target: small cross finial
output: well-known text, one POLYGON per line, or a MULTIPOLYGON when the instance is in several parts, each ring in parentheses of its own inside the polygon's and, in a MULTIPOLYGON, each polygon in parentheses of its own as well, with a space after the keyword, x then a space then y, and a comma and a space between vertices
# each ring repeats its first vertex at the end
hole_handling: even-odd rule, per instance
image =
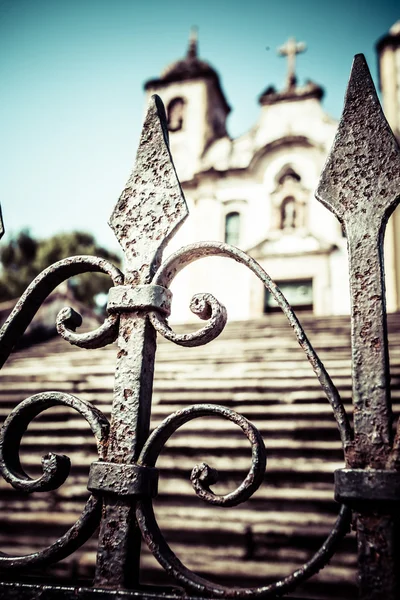
POLYGON ((297 80, 295 70, 296 55, 306 50, 306 44, 303 42, 296 42, 296 38, 289 38, 287 42, 282 46, 277 49, 278 56, 287 56, 288 62, 287 89, 291 89, 295 87, 297 80))
POLYGON ((197 26, 192 26, 190 33, 188 50, 187 55, 188 58, 196 58, 198 54, 198 30, 197 26))

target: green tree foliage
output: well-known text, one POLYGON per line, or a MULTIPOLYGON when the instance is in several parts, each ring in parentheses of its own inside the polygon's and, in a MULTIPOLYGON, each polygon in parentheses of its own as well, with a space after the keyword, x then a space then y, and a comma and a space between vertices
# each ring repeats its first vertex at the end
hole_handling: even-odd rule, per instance
MULTIPOLYGON (((79 255, 95 255, 109 260, 117 266, 120 266, 120 258, 115 254, 96 244, 94 237, 88 233, 82 232, 62 233, 43 240, 36 240, 32 238, 28 231, 21 231, 17 236, 0 248, 0 262, 2 267, 0 277, 0 301, 15 299, 21 295, 34 278, 44 269, 57 261, 70 256, 79 255)), ((96 305, 95 297, 99 294, 107 292, 112 285, 108 276, 95 273, 86 273, 69 279, 69 286, 77 300, 81 301, 92 307, 96 305)))

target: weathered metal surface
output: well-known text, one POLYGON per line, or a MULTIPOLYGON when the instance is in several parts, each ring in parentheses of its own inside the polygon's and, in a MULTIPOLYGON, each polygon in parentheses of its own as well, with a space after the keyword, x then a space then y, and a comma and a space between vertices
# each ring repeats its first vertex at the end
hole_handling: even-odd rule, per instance
POLYGON ((348 242, 350 282, 352 305, 352 334, 353 390, 355 442, 354 451, 349 458, 352 466, 369 466, 373 468, 384 468, 391 448, 391 412, 388 379, 389 375, 384 284, 383 251, 383 238, 387 220, 400 200, 400 155, 398 145, 382 112, 368 68, 363 55, 358 55, 355 59, 347 92, 343 113, 333 147, 323 171, 316 194, 318 199, 335 214, 344 226, 348 242))
POLYGON ((134 169, 111 216, 110 224, 124 252, 126 263, 125 284, 143 284, 150 283, 156 269, 160 263, 163 249, 187 216, 188 210, 173 164, 168 145, 168 129, 164 107, 159 96, 152 96, 143 127, 134 169))
MULTIPOLYGON (((202 600, 199 596, 190 596, 183 594, 181 589, 177 588, 165 587, 161 588, 154 586, 144 586, 139 590, 135 591, 119 590, 111 590, 87 587, 82 585, 72 587, 59 585, 0 583, 0 597, 12 600, 120 600, 158 600, 161 598, 164 600, 177 600, 177 598, 183 598, 186 600, 202 600)), ((291 595, 291 600, 301 600, 291 595)), ((274 598, 280 598, 280 595, 274 598)))
MULTIPOLYGON (((316 195, 318 199, 336 215, 344 227, 348 242, 351 302, 353 395, 354 415, 354 443, 346 452, 348 466, 355 468, 385 469, 397 461, 393 457, 399 450, 392 443, 392 413, 390 399, 388 346, 387 338, 383 255, 383 239, 387 220, 400 200, 400 154, 398 145, 382 112, 366 62, 362 55, 357 55, 354 61, 343 112, 332 150, 322 173, 316 195)), ((361 598, 372 600, 384 597, 393 600, 400 595, 399 569, 394 567, 400 560, 396 531, 398 527, 390 516, 375 516, 373 507, 358 516, 359 577, 361 598)))
POLYGON ((118 328, 119 320, 118 315, 110 314, 104 321, 102 325, 95 330, 85 333, 76 333, 76 328, 81 326, 82 322, 82 318, 75 310, 70 307, 66 307, 57 314, 56 325, 58 334, 71 344, 82 348, 91 349, 100 348, 112 343, 115 341, 118 334, 118 328))
POLYGON ((158 474, 158 470, 153 468, 132 464, 123 464, 104 462, 96 462, 91 465, 89 476, 88 487, 89 491, 126 496, 136 497, 145 496, 155 497, 157 494, 158 474))
MULTIPOLYGON (((296 588, 299 583, 307 579, 322 568, 333 554, 337 544, 348 531, 350 522, 350 511, 343 506, 332 532, 321 548, 308 563, 286 578, 273 584, 256 588, 231 588, 216 584, 197 575, 188 569, 173 552, 167 543, 158 526, 151 502, 147 500, 139 500, 137 504, 137 518, 144 539, 152 552, 162 566, 177 582, 196 596, 234 598, 273 598, 296 588)), ((262 482, 266 463, 266 455, 263 441, 257 429, 247 420, 230 409, 216 405, 201 404, 192 406, 174 413, 152 432, 139 458, 139 464, 154 466, 163 447, 173 433, 184 424, 196 418, 217 415, 230 420, 241 428, 251 444, 252 450, 252 463, 249 473, 241 485, 234 491, 224 496, 215 495, 209 486, 217 481, 217 472, 204 463, 193 469, 191 477, 192 484, 197 495, 209 504, 221 506, 234 506, 250 498, 262 482)))
MULTIPOLYGON (((38 275, 20 298, 12 312, 0 330, 0 367, 2 367, 8 358, 13 348, 23 334, 41 305, 47 297, 56 287, 69 278, 85 272, 97 272, 109 275, 114 285, 121 285, 123 278, 121 272, 113 265, 106 260, 91 256, 74 256, 57 262, 38 275)), ((84 343, 91 334, 75 334, 75 340, 81 339, 84 343)), ((107 325, 112 330, 116 327, 113 321, 107 325)), ((95 335, 99 333, 97 329, 95 335)))
MULTIPOLYGON (((90 587, 90 583, 76 585, 76 586, 29 583, 0 583, 0 598, 6 598, 10 600, 78 600, 124 600, 128 599, 135 600, 156 600, 160 598, 160 589, 155 587, 148 586, 144 587, 137 591, 115 590, 94 588, 90 587)), ((162 588, 162 598, 166 600, 177 600, 177 598, 182 597, 182 590, 170 588, 162 588)), ((194 600, 202 600, 198 598, 194 600)))
POLYGON ((234 588, 216 584, 197 575, 187 568, 173 552, 167 543, 158 527, 151 503, 138 501, 138 518, 144 539, 160 563, 170 576, 184 588, 197 597, 216 598, 235 598, 239 599, 254 598, 276 598, 295 590, 300 583, 304 582, 323 568, 334 554, 339 543, 349 530, 350 522, 348 509, 342 506, 336 522, 331 532, 321 548, 316 552, 308 562, 288 576, 272 584, 255 588, 234 588))
MULTIPOLYGON (((208 597, 269 598, 291 591, 302 581, 307 579, 325 565, 334 552, 337 544, 349 529, 351 511, 343 505, 337 521, 325 543, 308 563, 288 577, 272 585, 251 589, 230 588, 212 583, 187 569, 169 547, 157 524, 151 503, 146 500, 138 502, 137 519, 146 543, 160 563, 177 582, 192 593, 208 597)), ((221 242, 200 242, 183 248, 172 255, 161 265, 154 277, 154 283, 167 288, 182 269, 194 261, 207 256, 221 256, 233 259, 249 268, 266 286, 286 316, 296 335, 298 342, 305 352, 332 406, 343 444, 346 448, 351 442, 351 429, 340 397, 326 370, 316 354, 297 318, 278 287, 256 261, 237 248, 221 242)), ((208 415, 218 415, 227 418, 242 427, 247 436, 250 430, 254 437, 253 452, 264 453, 262 439, 250 423, 229 409, 217 406, 198 405, 179 411, 164 421, 150 436, 139 458, 139 462, 153 467, 162 448, 170 436, 182 425, 192 419, 208 415)), ((226 323, 226 312, 223 306, 210 294, 197 294, 192 301, 191 307, 193 312, 209 322, 201 329, 191 334, 177 334, 171 329, 163 316, 156 312, 150 312, 150 319, 156 330, 168 339, 182 346, 195 346, 205 344, 219 335, 226 323)), ((206 502, 223 506, 233 506, 249 498, 253 492, 254 476, 251 471, 241 487, 225 497, 216 496, 208 487, 217 481, 217 473, 206 464, 194 468, 191 479, 196 493, 206 502)), ((257 458, 252 467, 258 470, 261 458, 257 458)))
POLYGON ((135 287, 127 286, 118 286, 110 289, 107 307, 108 313, 118 313, 124 311, 156 310, 162 312, 164 315, 169 316, 172 295, 170 291, 161 286, 149 284, 135 287))
MULTIPOLYGON (((51 490, 62 484, 69 472, 69 458, 51 453, 42 458, 43 475, 38 480, 33 480, 23 471, 19 458, 19 448, 21 440, 29 423, 44 410, 52 406, 65 405, 77 410, 87 421, 97 441, 99 457, 104 458, 105 440, 108 430, 108 422, 102 413, 92 405, 67 394, 56 392, 48 392, 33 396, 22 402, 11 412, 4 424, 0 434, 0 471, 4 478, 16 488, 26 492, 51 490)), ((122 275, 118 269, 106 260, 90 256, 76 256, 59 261, 39 274, 21 297, 0 331, 0 367, 5 363, 11 352, 47 296, 61 283, 70 277, 85 272, 98 272, 108 274, 114 284, 122 284, 122 275)), ((52 564, 71 554, 85 542, 95 531, 100 521, 101 503, 98 499, 91 496, 86 503, 81 515, 74 525, 60 538, 43 550, 24 556, 10 556, 0 552, 0 568, 8 570, 14 569, 18 573, 35 566, 52 564)), ((96 339, 99 329, 94 332, 74 335, 84 341, 91 335, 96 339)), ((74 326, 80 325, 80 316, 75 313, 74 326)), ((71 312, 66 320, 71 320, 71 312)))
POLYGON ((234 411, 218 405, 198 404, 176 412, 163 421, 161 425, 153 431, 148 439, 138 460, 138 464, 150 467, 154 467, 157 459, 166 442, 178 428, 196 418, 211 416, 220 416, 229 420, 240 427, 250 442, 252 453, 252 461, 250 470, 246 478, 235 491, 223 496, 215 495, 209 486, 218 481, 218 474, 216 470, 203 463, 192 470, 191 481, 196 494, 206 502, 217 506, 235 506, 249 499, 262 483, 266 465, 266 451, 261 435, 252 423, 234 411))
POLYGON ((373 512, 398 511, 400 507, 400 472, 392 470, 343 469, 335 471, 335 499, 339 502, 351 506, 355 509, 362 507, 370 509, 372 505, 369 503, 373 502, 373 512))
MULTIPOLYGON (((156 269, 160 263, 163 249, 170 238, 187 216, 187 207, 173 165, 168 146, 168 133, 164 108, 159 98, 152 97, 143 128, 134 169, 111 217, 110 224, 125 253, 126 265, 124 285, 141 286, 151 283, 156 269)), ((154 299, 149 298, 150 305, 133 308, 126 298, 122 298, 120 317, 114 396, 107 456, 107 461, 125 464, 135 463, 148 436, 149 429, 156 343, 156 333, 149 320, 148 311, 154 299)), ((136 524, 134 503, 130 500, 105 494, 102 520, 100 530, 95 582, 97 586, 130 588, 139 585, 139 569, 141 536, 136 524)))
MULTIPOLYGON (((23 401, 10 413, 3 426, 0 437, 0 471, 5 480, 15 488, 26 492, 47 491, 58 488, 68 477, 70 466, 70 460, 65 456, 51 453, 44 456, 42 460, 43 475, 37 479, 33 479, 26 474, 21 465, 19 458, 19 449, 22 438, 30 422, 43 411, 54 406, 62 405, 67 406, 77 411, 88 423, 96 440, 99 457, 104 459, 105 453, 105 441, 107 437, 109 426, 107 420, 101 412, 89 403, 83 401, 69 394, 57 392, 48 392, 35 395, 23 401)), ((71 554, 85 542, 94 532, 99 524, 101 505, 99 500, 92 496, 88 500, 80 517, 72 527, 59 539, 46 549, 26 556, 10 556, 0 553, 0 568, 16 569, 18 573, 29 567, 55 562, 71 554)))

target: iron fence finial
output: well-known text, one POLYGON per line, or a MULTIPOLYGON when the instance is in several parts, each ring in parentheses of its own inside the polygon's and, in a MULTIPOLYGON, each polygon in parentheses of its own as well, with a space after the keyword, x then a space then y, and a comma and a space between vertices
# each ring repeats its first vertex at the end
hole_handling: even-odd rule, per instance
POLYGON ((390 468, 393 453, 392 418, 386 313, 383 245, 386 222, 400 200, 400 151, 395 138, 383 114, 364 55, 357 55, 354 60, 345 99, 343 112, 333 146, 322 173, 316 194, 317 198, 339 218, 346 233, 349 258, 351 309, 351 328, 354 443, 346 449, 346 462, 350 468, 335 472, 336 498, 355 508, 358 545, 360 597, 366 600, 396 600, 398 596, 398 570, 394 566, 398 560, 398 526, 392 512, 399 505, 388 501, 387 489, 393 488, 398 478, 398 473, 390 468), (371 493, 375 502, 371 504, 371 493))
POLYGON ((332 149, 325 164, 315 196, 338 217, 345 229, 348 245, 352 321, 353 389, 355 440, 355 452, 348 457, 352 466, 383 468, 386 462, 391 440, 391 411, 390 402, 383 253, 383 241, 386 222, 400 200, 400 152, 395 138, 383 114, 365 58, 360 54, 355 57, 346 94, 344 108, 332 149))
POLYGON ((400 154, 396 139, 383 113, 367 63, 362 53, 355 56, 345 98, 344 108, 332 148, 321 175, 316 193, 317 198, 342 221, 347 222, 352 214, 357 214, 357 218, 369 213, 368 205, 373 203, 373 211, 366 218, 370 223, 370 215, 380 224, 383 218, 388 218, 396 206, 400 195, 400 154))
POLYGON ((167 122, 164 107, 159 97, 154 95, 150 100, 142 131, 134 168, 112 214, 109 222, 125 254, 127 271, 126 275, 132 283, 149 283, 160 261, 162 250, 189 213, 169 150, 167 122))

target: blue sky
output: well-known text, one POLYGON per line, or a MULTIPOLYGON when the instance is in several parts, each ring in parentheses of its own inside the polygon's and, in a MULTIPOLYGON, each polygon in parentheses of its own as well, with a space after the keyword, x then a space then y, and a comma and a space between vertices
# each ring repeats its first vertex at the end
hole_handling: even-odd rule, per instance
POLYGON ((203 0, 196 2, 177 0, 146 0, 0 0, 0 74, 2 83, 0 121, 0 197, 6 229, 10 233, 28 226, 36 236, 46 236, 59 231, 78 229, 92 231, 101 243, 116 249, 118 245, 107 225, 107 220, 129 174, 135 153, 144 109, 143 82, 158 75, 166 65, 184 55, 191 25, 199 26, 200 57, 210 62, 220 74, 223 89, 233 110, 228 122, 229 133, 234 137, 246 131, 256 120, 258 113, 257 96, 270 84, 282 88, 286 71, 285 60, 276 56, 276 48, 292 36, 307 43, 309 49, 297 59, 300 84, 310 77, 326 89, 324 108, 334 117, 339 118, 353 54, 365 53, 375 80, 377 72, 374 44, 400 16, 399 1, 338 0, 334 2, 316 1, 203 0))

